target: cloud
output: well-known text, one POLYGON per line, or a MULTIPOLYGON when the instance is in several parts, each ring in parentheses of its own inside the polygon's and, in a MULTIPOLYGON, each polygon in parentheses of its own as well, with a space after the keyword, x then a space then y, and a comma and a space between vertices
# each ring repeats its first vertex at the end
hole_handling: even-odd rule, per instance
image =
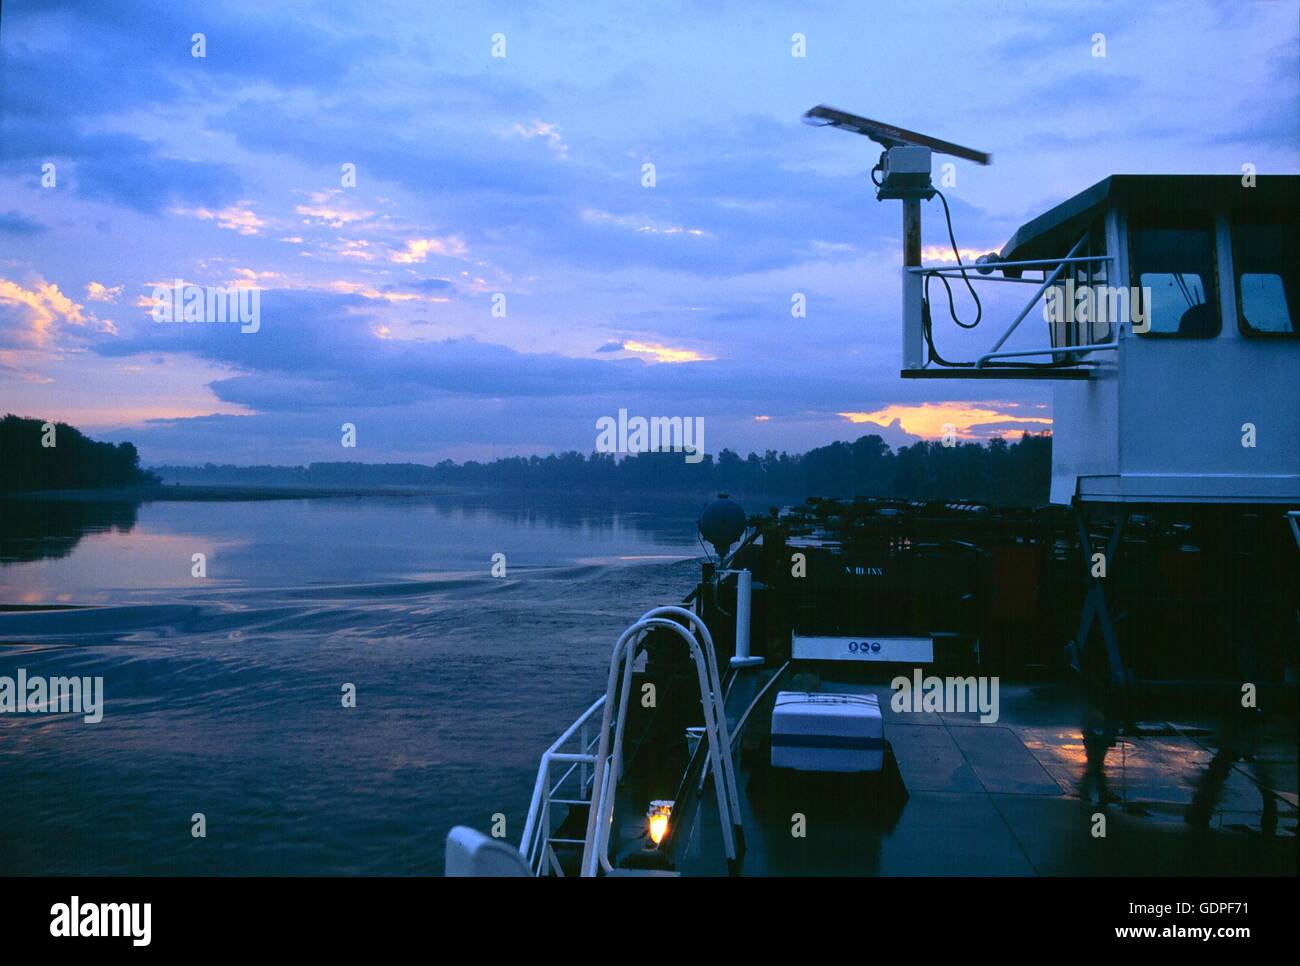
MULTIPOLYGON (((261 327, 257 333, 243 334, 234 326, 160 324, 138 320, 119 337, 94 339, 89 348, 102 356, 188 357, 225 368, 229 374, 210 382, 209 389, 219 401, 264 415, 388 413, 387 419, 413 406, 407 427, 422 434, 431 431, 433 415, 453 409, 485 438, 501 438, 507 424, 542 426, 549 418, 553 440, 583 441, 590 421, 624 407, 634 411, 664 414, 708 415, 712 422, 736 426, 739 439, 745 428, 779 426, 791 446, 816 445, 799 436, 806 428, 809 440, 837 438, 849 424, 834 414, 846 399, 864 400, 862 360, 841 352, 810 371, 798 390, 777 402, 771 387, 790 384, 791 364, 779 354, 748 360, 722 358, 685 365, 655 364, 642 358, 576 357, 554 352, 527 352, 474 338, 422 339, 401 336, 389 322, 390 304, 358 292, 270 289, 261 295, 261 327), (769 424, 754 423, 754 411, 774 417, 769 424)), ((926 390, 890 383, 875 411, 926 390)), ((539 429, 533 445, 548 437, 539 429)))
POLYGON ((218 2, 206 4, 200 19, 182 6, 150 0, 116 0, 111 4, 88 4, 70 0, 50 0, 46 3, 5 5, 6 74, 9 85, 6 109, 44 116, 97 115, 175 101, 197 86, 200 96, 229 88, 232 83, 264 82, 290 88, 310 85, 319 89, 338 86, 360 57, 379 55, 392 48, 394 42, 377 34, 367 37, 364 47, 325 23, 267 5, 255 11, 240 3, 218 2), (199 30, 207 36, 207 57, 193 58, 190 37, 199 30))
MULTIPOLYGON (((0 114, 1 171, 29 176, 32 161, 75 161, 76 188, 83 196, 151 214, 176 206, 222 208, 240 196, 240 182, 231 163, 171 151, 159 140, 103 123, 117 115, 146 115, 188 101, 192 118, 230 101, 232 90, 261 82, 292 90, 309 86, 318 90, 337 87, 363 53, 363 46, 326 25, 268 5, 256 11, 231 3, 207 4, 200 19, 178 5, 147 0, 116 0, 112 5, 55 0, 44 4, 5 4, 4 55, 0 59, 0 86, 5 92, 5 108, 0 114), (192 57, 190 37, 197 29, 208 35, 207 57, 192 57)), ((391 47, 389 39, 371 35, 364 45, 364 56, 373 56, 391 47)))
POLYGON ((630 360, 610 363, 564 357, 553 353, 525 353, 468 338, 431 341, 382 338, 376 334, 387 324, 379 306, 387 300, 379 290, 330 292, 276 289, 261 292, 261 327, 257 333, 243 334, 235 327, 212 325, 174 325, 143 322, 119 339, 97 342, 93 349, 107 357, 160 352, 193 356, 243 371, 211 385, 218 398, 259 408, 293 409, 332 405, 374 406, 451 394, 483 396, 571 395, 574 385, 592 389, 613 385, 612 373, 621 367, 644 368, 644 364, 630 360))
POLYGON ((338 188, 329 191, 315 192, 310 197, 310 203, 296 206, 295 211, 304 217, 304 224, 314 223, 336 229, 341 229, 353 223, 361 223, 375 216, 373 211, 349 208, 350 202, 343 198, 343 194, 338 188))
POLYGON ((158 144, 127 133, 80 134, 63 121, 49 124, 11 117, 0 125, 0 135, 6 142, 0 169, 36 184, 42 163, 54 163, 58 188, 70 186, 85 199, 120 205, 141 213, 156 214, 168 208, 197 204, 219 208, 239 197, 242 182, 230 164, 172 157, 158 144))
POLYGON ((1018 416, 1011 412, 990 408, 988 404, 964 401, 941 403, 923 403, 919 405, 892 404, 872 412, 842 412, 837 414, 855 424, 870 423, 884 427, 896 424, 908 433, 925 438, 940 438, 951 430, 958 438, 969 439, 984 438, 1019 427, 1019 431, 1050 428, 1052 420, 1045 416, 1018 416))
POLYGON ((653 343, 644 343, 630 340, 622 343, 622 350, 646 355, 652 358, 655 362, 670 363, 681 363, 707 361, 711 361, 713 357, 704 356, 695 350, 669 347, 653 343))
POLYGON ((525 139, 542 138, 559 159, 566 159, 568 155, 568 147, 565 143, 556 124, 535 120, 528 124, 515 123, 511 130, 513 134, 525 139))
MULTIPOLYGON (((934 263, 950 263, 956 266, 957 259, 950 244, 928 245, 922 248, 922 261, 927 264, 934 263)), ((956 250, 960 253, 962 263, 972 266, 976 259, 989 252, 997 253, 1000 249, 1002 244, 976 248, 960 247, 956 250)))
POLYGON ((92 301, 109 302, 115 302, 123 291, 124 285, 108 287, 97 281, 91 281, 86 286, 87 298, 92 301))
POLYGON ((463 257, 466 253, 466 246, 462 240, 454 236, 443 238, 421 238, 407 240, 404 250, 389 252, 389 261, 400 264, 415 264, 425 262, 429 254, 447 257, 463 257))
POLYGON ((0 234, 5 234, 22 237, 31 237, 48 231, 48 226, 13 210, 6 212, 0 212, 0 234))
POLYGON ((1140 101, 1144 87, 1142 79, 1136 75, 1121 73, 1108 69, 1106 61, 1099 59, 1089 68, 1060 74, 1028 85, 1023 89, 1021 100, 1036 104, 1051 104, 1054 110, 1062 112, 1079 108, 1092 109, 1099 103, 1124 103, 1140 101))
MULTIPOLYGON (((707 125, 696 123, 649 137, 635 159, 617 152, 618 135, 567 146, 567 161, 550 152, 540 158, 523 136, 502 142, 492 112, 516 109, 493 105, 485 118, 481 109, 423 114, 415 102, 400 117, 379 116, 353 98, 316 113, 306 125, 292 98, 259 101, 255 110, 231 111, 212 118, 213 127, 234 137, 244 150, 317 165, 321 157, 357 158, 359 175, 368 185, 380 180, 436 207, 443 241, 450 236, 483 259, 552 263, 577 262, 597 270, 650 267, 696 275, 769 270, 852 250, 871 237, 897 233, 896 218, 882 206, 866 204, 868 196, 845 176, 793 168, 803 165, 809 131, 792 116, 786 123, 749 115, 707 125), (640 187, 642 157, 657 159, 658 181, 654 189, 640 187), (412 117, 420 117, 419 138, 412 137, 412 117)), ((298 209, 317 223, 338 228, 370 213, 348 212, 333 197, 298 209)), ((397 249, 398 264, 419 262, 419 250, 397 249)), ((493 82, 483 77, 460 78, 463 88, 478 89, 493 82)))
POLYGON ((258 235, 267 222, 259 218, 251 208, 251 202, 241 201, 234 205, 228 206, 218 211, 213 211, 207 208, 187 209, 174 209, 174 213, 193 216, 202 220, 216 221, 219 228, 235 231, 242 235, 249 236, 258 235))
POLYGON ((0 348, 41 349, 51 347, 55 340, 57 325, 62 324, 84 326, 86 321, 81 304, 75 302, 62 292, 57 284, 39 279, 27 287, 8 279, 0 278, 0 348))
POLYGON ((419 278, 413 281, 408 281, 407 284, 419 291, 429 293, 449 293, 455 289, 455 283, 449 279, 433 277, 419 278))

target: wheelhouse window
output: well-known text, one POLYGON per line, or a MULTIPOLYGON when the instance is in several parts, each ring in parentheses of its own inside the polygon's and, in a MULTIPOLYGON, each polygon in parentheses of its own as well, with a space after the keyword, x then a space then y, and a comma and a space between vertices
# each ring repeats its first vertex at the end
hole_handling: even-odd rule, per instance
POLYGON ((1296 319, 1300 311, 1300 230, 1295 221, 1285 221, 1286 215, 1239 215, 1232 227, 1233 258, 1239 326, 1244 334, 1252 336, 1293 336, 1297 334, 1296 319))
MULTIPOLYGON (((1055 349, 1103 343, 1111 340, 1111 325, 1120 311, 1108 287, 1108 263, 1103 260, 1074 262, 1065 272, 1066 283, 1054 285, 1056 302, 1047 314, 1051 344, 1055 349)), ((1099 218, 1090 228, 1085 242, 1077 254, 1081 257, 1089 258, 1106 255, 1104 221, 1099 218)), ((1064 362, 1081 358, 1077 354, 1057 353, 1053 361, 1064 362)))
POLYGON ((1214 222, 1208 212, 1134 212, 1129 225, 1129 256, 1133 286, 1138 289, 1134 320, 1136 324, 1139 310, 1144 321, 1133 330, 1141 335, 1192 338, 1213 338, 1221 331, 1214 238, 1214 222))

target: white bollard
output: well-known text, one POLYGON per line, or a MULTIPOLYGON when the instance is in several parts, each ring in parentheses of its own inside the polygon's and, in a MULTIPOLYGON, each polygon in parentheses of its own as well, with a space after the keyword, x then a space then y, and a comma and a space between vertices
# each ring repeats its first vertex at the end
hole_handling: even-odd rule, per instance
POLYGON ((731 666, 736 667, 761 665, 764 661, 762 657, 750 655, 751 608, 752 588, 752 573, 746 569, 735 571, 737 582, 736 621, 735 636, 735 653, 730 662, 731 666))

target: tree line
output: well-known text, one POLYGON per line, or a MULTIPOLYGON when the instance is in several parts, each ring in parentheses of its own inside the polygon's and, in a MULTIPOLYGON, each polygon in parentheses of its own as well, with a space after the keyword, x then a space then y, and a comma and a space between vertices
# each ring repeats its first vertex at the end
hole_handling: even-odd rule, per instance
POLYGON ((1003 505, 1034 505, 1048 502, 1051 470, 1051 436, 1026 434, 1013 443, 997 437, 986 444, 919 442, 893 451, 879 435, 866 435, 852 442, 837 442, 799 454, 769 451, 744 457, 727 448, 692 465, 679 453, 643 453, 616 458, 614 454, 567 452, 545 456, 511 457, 485 463, 444 461, 433 466, 411 463, 370 464, 350 462, 323 462, 302 466, 154 466, 166 482, 215 485, 456 487, 639 492, 705 493, 722 491, 761 496, 877 496, 927 500, 962 500, 1003 505))
POLYGON ((74 427, 64 423, 50 423, 9 414, 0 421, 0 492, 71 489, 89 489, 159 483, 159 477, 140 468, 136 447, 130 442, 115 444, 91 440, 74 427))

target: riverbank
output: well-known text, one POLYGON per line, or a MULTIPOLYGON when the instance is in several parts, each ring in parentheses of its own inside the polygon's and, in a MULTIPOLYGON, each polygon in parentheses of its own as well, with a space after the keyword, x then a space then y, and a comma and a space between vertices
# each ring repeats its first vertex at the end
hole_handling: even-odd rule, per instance
POLYGON ((94 489, 50 490, 0 493, 0 500, 17 500, 37 502, 148 502, 171 501, 244 501, 308 499, 321 498, 426 495, 435 491, 405 487, 323 487, 277 486, 160 484, 155 485, 94 489))
MULTIPOLYGON (((703 506, 717 495, 710 492, 655 490, 617 490, 564 488, 546 489, 512 487, 402 486, 284 486, 233 484, 223 485, 158 484, 115 488, 0 492, 0 501, 57 502, 91 502, 108 503, 245 501, 380 497, 419 497, 442 496, 459 498, 472 497, 584 497, 595 503, 662 500, 683 501, 698 500, 703 506)), ((774 503, 799 503, 799 496, 777 501, 766 495, 734 494, 730 497, 755 512, 774 503)))

